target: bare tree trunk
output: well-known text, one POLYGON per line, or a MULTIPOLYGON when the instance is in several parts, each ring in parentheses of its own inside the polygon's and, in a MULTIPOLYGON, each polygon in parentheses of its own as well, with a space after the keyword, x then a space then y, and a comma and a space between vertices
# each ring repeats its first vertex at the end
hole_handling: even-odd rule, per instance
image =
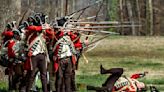
POLYGON ((146 11, 147 9, 146 13, 147 27, 147 32, 149 32, 149 35, 153 35, 153 11, 152 0, 147 0, 147 2, 146 0, 147 5, 146 9, 147 7, 146 11))
POLYGON ((15 9, 14 11, 16 11, 16 15, 21 16, 21 0, 13 0, 14 5, 15 9))
POLYGON ((66 0, 65 3, 65 8, 64 15, 66 16, 68 12, 68 0, 66 0))
MULTIPOLYGON (((0 22, 1 20, 0 25, 0 30, 5 30, 4 29, 6 21, 5 23, 6 18, 5 20, 4 16, 6 15, 6 11, 4 10, 7 10, 7 6, 5 6, 6 2, 5 0, 1 0, 0 11, 0 22)), ((2 32, 3 31, 1 31, 1 32, 2 32)))
POLYGON ((108 21, 110 20, 110 16, 109 13, 110 9, 109 4, 109 0, 106 0, 106 15, 104 16, 106 16, 105 20, 108 21))
MULTIPOLYGON (((141 14, 140 9, 139 0, 136 0, 136 4, 138 16, 137 14, 138 18, 138 21, 140 25, 141 23, 141 14)), ((141 28, 139 25, 138 32, 139 30, 138 35, 142 35, 140 33, 142 29, 141 28)))
POLYGON ((67 13, 67 15, 73 12, 74 6, 73 7, 74 1, 75 0, 68 0, 67 13))
POLYGON ((150 35, 153 35, 153 7, 152 0, 149 0, 149 6, 150 18, 150 35))
POLYGON ((29 8, 34 11, 35 9, 35 0, 29 0, 29 8))
POLYGON ((72 4, 72 12, 76 11, 75 10, 75 4, 76 4, 75 0, 71 0, 73 1, 72 4))
POLYGON ((61 17, 64 16, 64 0, 61 0, 61 16, 60 14, 61 17))
POLYGON ((53 8, 55 8, 55 17, 60 17, 61 15, 61 11, 60 2, 62 1, 56 0, 55 0, 55 4, 53 8))
POLYGON ((132 35, 136 35, 136 30, 135 29, 133 15, 132 6, 130 2, 131 0, 130 1, 128 0, 127 0, 126 4, 127 2, 127 7, 129 19, 131 23, 132 29, 132 35))
POLYGON ((46 5, 46 11, 45 9, 46 13, 46 14, 50 15, 51 14, 49 13, 54 11, 51 11, 51 7, 52 5, 51 0, 47 0, 46 3, 45 7, 46 5))
POLYGON ((161 15, 160 17, 161 13, 161 10, 160 12, 161 6, 160 0, 157 0, 152 3, 154 3, 154 7, 157 7, 153 9, 155 10, 153 11, 154 13, 154 34, 156 35, 160 35, 161 34, 160 29, 161 25, 160 21, 161 23, 161 15))
MULTIPOLYGON (((122 24, 124 20, 123 18, 124 14, 123 16, 123 0, 121 0, 119 1, 120 11, 120 20, 122 24)), ((124 33, 124 29, 125 28, 121 27, 121 35, 125 34, 124 33)))

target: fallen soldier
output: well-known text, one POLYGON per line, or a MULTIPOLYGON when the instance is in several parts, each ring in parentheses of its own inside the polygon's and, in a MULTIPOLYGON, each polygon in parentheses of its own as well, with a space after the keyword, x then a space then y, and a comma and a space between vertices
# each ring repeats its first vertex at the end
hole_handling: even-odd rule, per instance
MULTIPOLYGON (((109 74, 109 73, 111 74, 107 79, 103 85, 102 83, 102 87, 87 86, 87 90, 95 90, 97 92, 145 92, 147 89, 146 85, 142 82, 138 81, 137 79, 145 76, 148 72, 141 73, 135 74, 134 73, 131 77, 121 76, 123 73, 123 68, 112 68, 108 70, 104 69, 101 64, 100 69, 100 73, 103 74, 109 74)), ((153 92, 159 92, 157 91, 150 91, 153 92)))

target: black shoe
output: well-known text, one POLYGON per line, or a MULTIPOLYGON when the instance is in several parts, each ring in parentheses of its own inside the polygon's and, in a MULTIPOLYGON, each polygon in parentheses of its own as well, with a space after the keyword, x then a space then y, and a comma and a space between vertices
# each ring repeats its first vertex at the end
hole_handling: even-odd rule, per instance
POLYGON ((105 70, 101 64, 100 66, 100 74, 104 74, 105 72, 105 70))

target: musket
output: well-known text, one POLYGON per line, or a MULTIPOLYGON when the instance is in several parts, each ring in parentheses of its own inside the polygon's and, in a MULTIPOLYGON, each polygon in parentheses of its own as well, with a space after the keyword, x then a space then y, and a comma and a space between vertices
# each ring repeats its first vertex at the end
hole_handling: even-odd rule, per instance
MULTIPOLYGON (((95 18, 96 16, 91 16, 89 17, 84 18, 78 20, 80 21, 87 20, 89 20, 95 18)), ((99 16, 103 16, 103 14, 99 14, 101 15, 97 15, 99 18, 99 16)), ((77 22, 77 21, 76 20, 76 22, 77 22)))
MULTIPOLYGON (((86 7, 75 12, 73 14, 77 14, 75 13, 82 11, 78 17, 77 20, 79 20, 79 19, 86 9, 94 5, 99 3, 101 0, 100 0, 98 1, 97 1, 94 3, 90 5, 89 5, 86 7)), ((87 63, 88 61, 85 56, 84 54, 82 54, 82 51, 83 51, 81 48, 80 54, 81 56, 81 53, 83 56, 85 61, 86 60, 87 63)), ((78 61, 80 60, 77 60, 76 68, 78 69, 78 64, 79 62, 78 61)), ((95 17, 97 20, 98 13, 97 13, 95 17)), ((86 41, 88 38, 89 37, 86 37, 86 41)), ((87 33, 90 34, 90 33, 91 32, 87 33)), ((98 10, 98 12, 99 12, 99 11, 98 10)), ((72 14, 71 14, 71 15, 72 15, 72 14)))
MULTIPOLYGON (((94 21, 97 21, 98 14, 100 11, 103 5, 103 1, 102 3, 96 14, 94 21)), ((87 34, 90 35, 92 33, 90 32, 87 34)), ((88 35, 85 39, 87 40, 88 39, 88 35)))
MULTIPOLYGON (((100 29, 111 28, 115 28, 126 27, 124 28, 129 27, 131 27, 131 25, 111 25, 109 26, 95 26, 81 27, 76 28, 62 27, 56 26, 56 28, 70 29, 73 30, 81 30, 94 29, 100 29)), ((143 25, 132 25, 135 27, 141 27, 143 25)))
MULTIPOLYGON (((68 16, 64 16, 64 18, 69 19, 70 19, 77 13, 81 11, 84 11, 82 13, 88 8, 95 5, 96 4, 97 4, 103 0, 99 0, 97 1, 96 2, 89 5, 83 8, 73 12, 72 13, 67 15, 68 16)), ((61 19, 61 17, 57 18, 55 19, 61 19)), ((81 14, 79 17, 80 19, 81 14)))
POLYGON ((79 31, 84 32, 90 32, 101 33, 115 35, 119 35, 119 33, 107 31, 99 30, 93 30, 87 29, 75 28, 61 27, 57 26, 56 28, 61 28, 66 29, 79 31))
MULTIPOLYGON (((77 20, 71 19, 70 18, 69 23, 74 24, 81 24, 81 21, 82 23, 82 24, 86 24, 90 22, 85 22, 83 23, 82 21, 85 20, 89 20, 95 18, 96 16, 91 16, 89 17, 84 18, 77 20)), ((99 15, 98 16, 102 16, 103 14, 99 15)))
POLYGON ((88 46, 83 49, 86 49, 92 45, 106 38, 110 36, 111 35, 106 35, 102 37, 88 44, 88 46))
MULTIPOLYGON (((128 28, 126 27, 131 27, 132 25, 111 25, 109 26, 94 26, 82 27, 78 27, 78 29, 99 29, 112 28, 118 28, 123 27, 128 28)), ((143 25, 133 25, 135 27, 141 27, 143 25)), ((65 28, 66 28, 66 27, 65 26, 65 28)))
MULTIPOLYGON (((87 22, 73 21, 68 22, 71 24, 93 24, 102 25, 115 24, 131 24, 131 22, 125 21, 126 22, 113 21, 108 21, 94 22, 87 22)), ((136 22, 135 24, 140 24, 136 22)), ((94 17, 95 17, 95 16, 94 15, 94 17)))
POLYGON ((82 11, 77 18, 78 21, 87 8, 83 10, 82 11))
POLYGON ((23 16, 22 17, 18 19, 18 23, 17 27, 20 26, 22 22, 26 16, 26 15, 32 10, 28 9, 23 13, 23 16))
MULTIPOLYGON (((68 16, 63 16, 68 19, 72 18, 75 14, 82 11, 82 12, 79 16, 78 18, 80 18, 80 17, 84 11, 88 8, 90 8, 90 7, 95 5, 102 1, 103 0, 99 0, 94 3, 85 7, 73 12, 72 13, 67 15, 68 16)), ((61 18, 56 18, 58 19, 62 18, 60 17, 61 18)))
POLYGON ((95 30, 83 29, 74 29, 72 30, 76 30, 84 32, 89 32, 100 33, 113 35, 119 35, 119 33, 107 31, 99 30, 95 30))

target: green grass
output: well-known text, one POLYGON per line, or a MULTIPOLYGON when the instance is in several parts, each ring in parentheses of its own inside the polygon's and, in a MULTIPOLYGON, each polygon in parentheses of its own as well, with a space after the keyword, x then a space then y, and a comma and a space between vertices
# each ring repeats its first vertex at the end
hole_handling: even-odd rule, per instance
MULTIPOLYGON (((144 78, 138 79, 141 81, 147 84, 148 85, 155 85, 160 91, 160 92, 164 91, 164 37, 146 37, 118 36, 112 36, 102 41, 96 48, 91 51, 87 53, 85 53, 86 58, 88 59, 89 63, 86 63, 82 56, 81 58, 78 71, 76 71, 76 80, 79 90, 79 92, 90 92, 86 90, 86 85, 101 86, 101 85, 106 79, 109 75, 103 75, 103 76, 99 74, 99 68, 101 64, 107 69, 116 67, 120 67, 124 68, 124 75, 129 76, 134 73, 138 73, 146 71, 150 72, 144 78)), ((6 88, 6 84, 5 82, 1 83, 0 81, 0 89, 8 89, 6 88)))
POLYGON ((7 88, 7 83, 3 81, 0 81, 0 92, 6 92, 7 88))

